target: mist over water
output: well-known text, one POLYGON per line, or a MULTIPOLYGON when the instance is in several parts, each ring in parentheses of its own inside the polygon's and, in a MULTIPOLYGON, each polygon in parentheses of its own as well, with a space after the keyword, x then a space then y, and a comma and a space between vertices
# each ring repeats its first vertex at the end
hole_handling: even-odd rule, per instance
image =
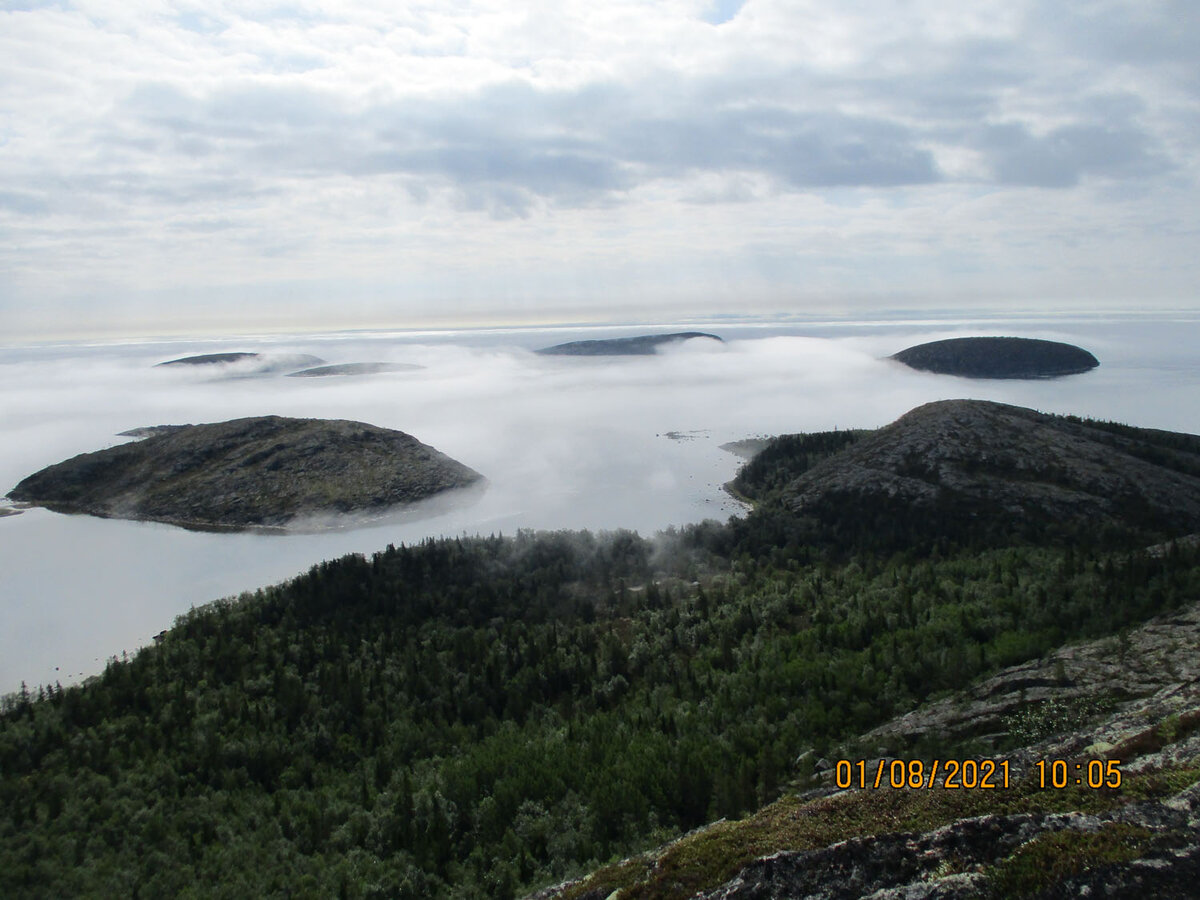
POLYGON ((0 692, 31 684, 75 681, 101 670, 107 658, 146 643, 189 607, 289 578, 323 559, 441 535, 511 533, 520 528, 632 528, 646 535, 664 527, 737 514, 742 509, 720 490, 741 462, 718 445, 748 436, 883 425, 924 401, 970 396, 1172 430, 1200 432, 1200 323, 1193 319, 1128 317, 1080 320, 825 322, 791 326, 744 323, 579 330, 560 329, 262 337, 206 341, 0 348, 0 493, 49 463, 125 441, 117 432, 145 425, 196 423, 267 414, 352 419, 405 431, 487 476, 487 490, 424 508, 351 523, 358 527, 280 535, 194 532, 163 525, 62 515, 35 508, 0 521, 0 692), (914 372, 882 358, 917 342, 977 334, 1007 334, 1070 341, 1096 353, 1102 367, 1083 375, 1044 381, 973 381, 914 372), (293 378, 200 367, 153 368, 159 362, 192 354, 237 351, 314 354, 330 363, 381 362, 420 365, 422 369, 345 377, 293 378), (720 334, 727 342, 692 341, 648 357, 583 358, 535 355, 531 349, 570 340, 698 328, 720 334))

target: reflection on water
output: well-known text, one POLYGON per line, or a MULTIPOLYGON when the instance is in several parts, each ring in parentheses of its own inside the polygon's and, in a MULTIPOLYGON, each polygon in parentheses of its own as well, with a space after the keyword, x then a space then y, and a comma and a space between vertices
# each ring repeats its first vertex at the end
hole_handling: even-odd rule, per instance
POLYGON ((627 335, 651 329, 623 329, 355 335, 0 349, 0 491, 49 463, 126 440, 117 433, 140 426, 205 422, 265 414, 355 419, 408 432, 488 477, 486 489, 462 502, 335 524, 308 521, 287 535, 194 532, 162 525, 61 515, 37 508, 0 519, 0 691, 98 672, 107 657, 142 645, 188 607, 292 577, 322 559, 440 535, 511 533, 519 528, 655 529, 739 513, 740 507, 720 491, 741 461, 719 445, 764 434, 881 425, 930 399, 973 397, 1176 430, 1200 431, 1196 321, 1128 318, 1083 321, 903 322, 832 322, 790 327, 740 324, 665 326, 660 331, 701 329, 721 334, 728 343, 694 342, 653 357, 595 359, 537 356, 532 349, 569 340, 627 335), (1073 342, 1097 354, 1102 367, 1084 375, 1037 382, 972 381, 913 372, 883 358, 914 343, 967 334, 1012 334, 1073 342), (312 354, 337 365, 372 360, 425 368, 335 378, 288 378, 279 373, 236 379, 154 366, 165 359, 233 348, 312 354))

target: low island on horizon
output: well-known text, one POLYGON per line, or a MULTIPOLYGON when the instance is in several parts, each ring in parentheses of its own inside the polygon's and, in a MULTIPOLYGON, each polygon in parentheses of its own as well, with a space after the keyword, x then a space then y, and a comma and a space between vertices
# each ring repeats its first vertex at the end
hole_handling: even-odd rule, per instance
POLYGON ((723 339, 716 335, 702 332, 676 332, 676 333, 645 335, 621 338, 573 341, 540 349, 534 352, 544 355, 601 356, 654 355, 660 346, 682 343, 694 339, 707 339, 723 343, 723 339))
POLYGON ((983 336, 954 338, 925 343, 908 348, 888 357, 917 370, 972 378, 995 379, 1022 379, 1058 377, 1086 372, 1098 366, 1099 362, 1093 354, 1075 345, 1054 341, 1016 337, 983 336))

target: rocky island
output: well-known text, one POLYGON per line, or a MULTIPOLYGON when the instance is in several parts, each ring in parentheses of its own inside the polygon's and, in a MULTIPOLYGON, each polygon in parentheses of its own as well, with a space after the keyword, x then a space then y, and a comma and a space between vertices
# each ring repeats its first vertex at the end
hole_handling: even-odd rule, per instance
POLYGON ((894 354, 891 358, 917 370, 975 378, 1007 379, 1016 378, 1044 378, 1083 373, 1099 365, 1095 356, 1082 348, 1061 342, 1015 337, 966 337, 937 341, 914 346, 894 354))
POLYGON ((722 339, 716 335, 699 332, 682 332, 676 333, 596 340, 586 340, 570 342, 536 350, 541 355, 601 356, 654 355, 660 346, 678 343, 693 339, 707 339, 723 343, 722 339))
POLYGON ((777 437, 730 485, 735 494, 761 503, 764 515, 780 515, 795 529, 812 530, 814 538, 868 542, 874 546, 952 530, 985 538, 1017 534, 1039 540, 1051 533, 1058 539, 1073 531, 1092 533, 1103 527, 1155 537, 1173 537, 1200 530, 1200 436, 1045 414, 1019 407, 981 400, 948 400, 924 404, 879 430, 830 432, 777 437))
POLYGON ((478 473, 403 432, 352 421, 285 418, 268 416, 238 419, 220 423, 150 428, 144 439, 81 455, 44 469, 19 482, 9 497, 61 511, 162 522, 197 528, 241 528, 285 525, 300 516, 371 511, 422 500, 444 491, 468 486, 482 479, 478 473))

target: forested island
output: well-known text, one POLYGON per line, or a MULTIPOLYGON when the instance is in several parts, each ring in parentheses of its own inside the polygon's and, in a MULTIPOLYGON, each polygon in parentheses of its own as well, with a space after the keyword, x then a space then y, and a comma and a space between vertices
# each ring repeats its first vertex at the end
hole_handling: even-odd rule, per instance
POLYGON ((1200 633, 1200 560, 1191 517, 1200 498, 1200 439, 965 400, 924 406, 879 431, 785 436, 771 441, 734 483, 756 506, 745 518, 694 525, 650 540, 631 533, 551 533, 436 540, 323 563, 291 582, 192 610, 156 642, 81 687, 42 687, 5 698, 0 714, 0 893, 9 896, 174 896, 196 887, 232 896, 578 898, 856 897, 883 889, 946 897, 1074 896, 1089 888, 1185 897, 1195 882, 1200 764, 1200 661, 1189 636, 1200 633), (837 759, 922 761, 989 755, 1010 761, 1006 789, 838 789, 837 759), (1089 766, 1117 759, 1123 784, 1040 786, 1037 759, 1089 766))
POLYGON ((931 342, 911 347, 894 354, 891 358, 917 370, 975 378, 1044 378, 1083 373, 1099 365, 1098 360, 1089 352, 1074 345, 1053 341, 1015 337, 963 337, 931 342))
POLYGON ((301 516, 381 510, 479 482, 481 475, 405 433, 359 422, 265 416, 198 425, 144 427, 127 432, 140 440, 81 455, 46 468, 22 480, 8 495, 13 499, 68 512, 165 522, 190 527, 237 528, 286 525, 301 516))
POLYGON ((654 355, 661 346, 675 344, 694 339, 702 339, 724 342, 716 335, 700 332, 680 332, 676 333, 636 336, 632 337, 568 342, 537 350, 537 353, 545 355, 602 356, 654 355))

